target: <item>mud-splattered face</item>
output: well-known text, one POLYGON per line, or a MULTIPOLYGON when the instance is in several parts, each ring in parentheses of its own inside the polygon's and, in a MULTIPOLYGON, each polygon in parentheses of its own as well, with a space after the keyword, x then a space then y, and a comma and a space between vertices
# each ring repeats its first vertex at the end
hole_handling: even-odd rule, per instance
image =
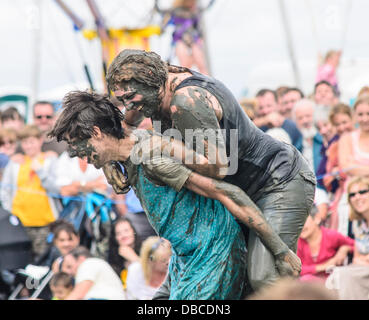
POLYGON ((91 139, 78 140, 70 141, 68 143, 68 153, 70 157, 72 157, 87 158, 87 162, 94 165, 94 166, 99 169, 106 163, 102 160, 101 156, 91 142, 92 137, 91 139))
POLYGON ((116 87, 114 93, 117 99, 122 102, 125 107, 127 111, 132 110, 136 110, 142 112, 146 118, 151 117, 158 112, 161 100, 158 89, 149 86, 141 83, 134 80, 123 83, 116 87))

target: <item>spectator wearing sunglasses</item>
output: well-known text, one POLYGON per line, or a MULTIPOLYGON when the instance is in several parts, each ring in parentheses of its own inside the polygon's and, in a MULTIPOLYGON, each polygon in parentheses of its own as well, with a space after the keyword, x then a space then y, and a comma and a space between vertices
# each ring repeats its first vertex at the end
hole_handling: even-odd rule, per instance
POLYGON ((53 126, 56 119, 54 108, 51 102, 45 101, 37 101, 33 107, 33 120, 35 125, 43 132, 44 136, 44 142, 42 146, 42 152, 55 152, 58 156, 66 150, 66 143, 62 142, 57 142, 56 139, 49 139, 47 136, 47 132, 51 130, 53 126))
POLYGON ((343 300, 367 300, 369 296, 369 178, 362 176, 356 176, 350 181, 347 187, 348 201, 350 208, 350 219, 353 223, 353 230, 355 238, 355 244, 353 262, 351 265, 334 269, 333 273, 328 278, 326 284, 328 288, 338 290, 339 298, 343 300))
POLYGON ((349 227, 349 213, 350 209, 347 200, 347 187, 349 179, 355 176, 369 176, 369 106, 369 97, 362 97, 356 101, 353 107, 353 112, 354 118, 358 124, 358 128, 350 132, 347 132, 340 136, 338 144, 338 162, 340 170, 344 170, 347 177, 345 185, 345 191, 337 205, 338 231, 349 236, 351 231, 349 227))
POLYGON ((355 264, 363 264, 369 266, 369 179, 362 177, 356 177, 348 184, 348 199, 350 207, 350 220, 353 221, 353 230, 355 238, 355 248, 353 262, 355 264))

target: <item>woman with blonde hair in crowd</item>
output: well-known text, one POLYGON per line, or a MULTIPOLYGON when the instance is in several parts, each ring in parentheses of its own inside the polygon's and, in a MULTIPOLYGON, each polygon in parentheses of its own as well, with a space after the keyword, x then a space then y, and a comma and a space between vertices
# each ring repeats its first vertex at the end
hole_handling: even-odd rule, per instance
POLYGON ((354 264, 369 266, 369 177, 355 177, 350 182, 348 186, 348 199, 350 207, 350 220, 353 221, 353 230, 355 238, 355 248, 353 260, 354 264))
POLYGON ((369 86, 363 86, 360 90, 357 96, 358 99, 365 97, 368 97, 369 95, 369 86))
POLYGON ((251 120, 253 121, 256 115, 257 101, 256 99, 244 98, 242 98, 239 102, 239 103, 246 114, 250 119, 251 120))
POLYGON ((353 229, 355 240, 354 256, 352 265, 344 267, 336 268, 327 280, 326 285, 331 288, 338 289, 340 299, 363 299, 367 300, 369 297, 369 177, 358 176, 350 180, 347 187, 348 201, 350 208, 350 219, 353 223, 353 229))
POLYGON ((352 132, 354 129, 354 121, 352 111, 350 107, 343 103, 339 103, 331 109, 329 118, 331 123, 336 128, 337 139, 329 147, 326 152, 327 161, 326 162, 326 174, 323 179, 324 186, 328 192, 330 192, 335 196, 331 204, 330 209, 331 214, 329 226, 335 229, 338 227, 338 214, 337 212, 338 204, 344 192, 344 186, 347 175, 343 172, 340 172, 339 163, 339 138, 346 133, 352 132))
MULTIPOLYGON (((348 178, 355 176, 369 176, 369 97, 365 97, 356 101, 353 107, 354 111, 354 118, 358 125, 358 129, 345 133, 340 137, 338 145, 338 159, 339 169, 344 171, 348 178)), ((346 188, 344 185, 344 192, 338 205, 338 231, 346 235, 348 234, 349 219, 348 218, 349 210, 347 200, 347 196, 344 195, 346 188)))
POLYGON ((128 268, 127 283, 127 297, 131 300, 144 300, 151 299, 164 281, 167 275, 169 263, 171 255, 171 246, 170 242, 163 238, 151 236, 142 243, 140 254, 140 261, 130 264, 128 268))

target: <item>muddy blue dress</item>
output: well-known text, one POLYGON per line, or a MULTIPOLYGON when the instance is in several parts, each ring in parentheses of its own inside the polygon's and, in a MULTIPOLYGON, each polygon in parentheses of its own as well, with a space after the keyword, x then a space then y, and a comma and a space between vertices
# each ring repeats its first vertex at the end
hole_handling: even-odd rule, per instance
POLYGON ((181 300, 212 299, 240 299, 246 275, 246 248, 244 238, 239 226, 229 211, 218 201, 203 197, 183 187, 178 192, 171 187, 158 185, 149 180, 143 167, 140 164, 137 168, 137 178, 134 188, 151 224, 158 234, 171 242, 172 246, 172 255, 169 267, 169 273, 171 280, 171 289, 169 299, 181 300))

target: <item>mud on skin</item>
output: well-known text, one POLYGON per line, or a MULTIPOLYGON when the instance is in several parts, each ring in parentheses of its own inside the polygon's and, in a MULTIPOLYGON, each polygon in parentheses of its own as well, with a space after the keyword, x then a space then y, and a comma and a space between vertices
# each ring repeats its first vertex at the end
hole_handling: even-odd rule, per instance
POLYGON ((70 157, 76 157, 82 158, 86 157, 91 160, 91 156, 95 161, 99 161, 99 157, 97 153, 95 148, 87 141, 89 140, 83 140, 79 141, 69 142, 68 153, 70 157))
MULTIPOLYGON (((260 218, 261 222, 260 222, 255 225, 255 221, 252 217, 248 216, 247 218, 247 224, 252 228, 254 228, 256 233, 260 238, 265 245, 270 248, 274 255, 280 258, 284 257, 286 253, 287 246, 279 237, 269 225, 260 211, 260 210, 248 196, 241 190, 237 187, 233 185, 220 181, 215 181, 216 188, 221 191, 234 202, 241 207, 247 207, 251 209, 256 214, 255 218, 260 218), (264 233, 261 235, 260 231, 264 233)), ((246 221, 241 221, 245 223, 246 221)))
MULTIPOLYGON (((159 93, 159 89, 155 88, 143 83, 141 83, 135 80, 132 80, 120 86, 126 90, 132 91, 132 95, 136 94, 138 95, 142 95, 142 99, 139 101, 135 101, 131 102, 132 107, 131 109, 135 110, 142 105, 142 111, 145 117, 151 117, 158 112, 161 101, 160 95, 159 93)), ((118 97, 116 98, 125 104, 125 99, 118 97)))
MULTIPOLYGON (((186 90, 188 95, 182 94, 176 94, 171 102, 172 106, 176 106, 177 111, 171 114, 174 125, 181 133, 184 138, 186 135, 186 129, 202 130, 204 136, 203 141, 199 143, 202 145, 196 146, 196 140, 194 135, 193 141, 186 141, 186 143, 190 143, 193 149, 197 151, 197 146, 200 150, 204 150, 205 157, 208 157, 209 147, 207 139, 209 135, 215 136, 212 140, 217 148, 221 150, 225 150, 223 136, 217 133, 215 130, 220 129, 213 105, 208 96, 206 91, 202 89, 194 89, 190 88, 186 90)), ((222 163, 226 163, 225 159, 222 163)), ((225 151, 224 152, 224 158, 225 156, 225 151)))

